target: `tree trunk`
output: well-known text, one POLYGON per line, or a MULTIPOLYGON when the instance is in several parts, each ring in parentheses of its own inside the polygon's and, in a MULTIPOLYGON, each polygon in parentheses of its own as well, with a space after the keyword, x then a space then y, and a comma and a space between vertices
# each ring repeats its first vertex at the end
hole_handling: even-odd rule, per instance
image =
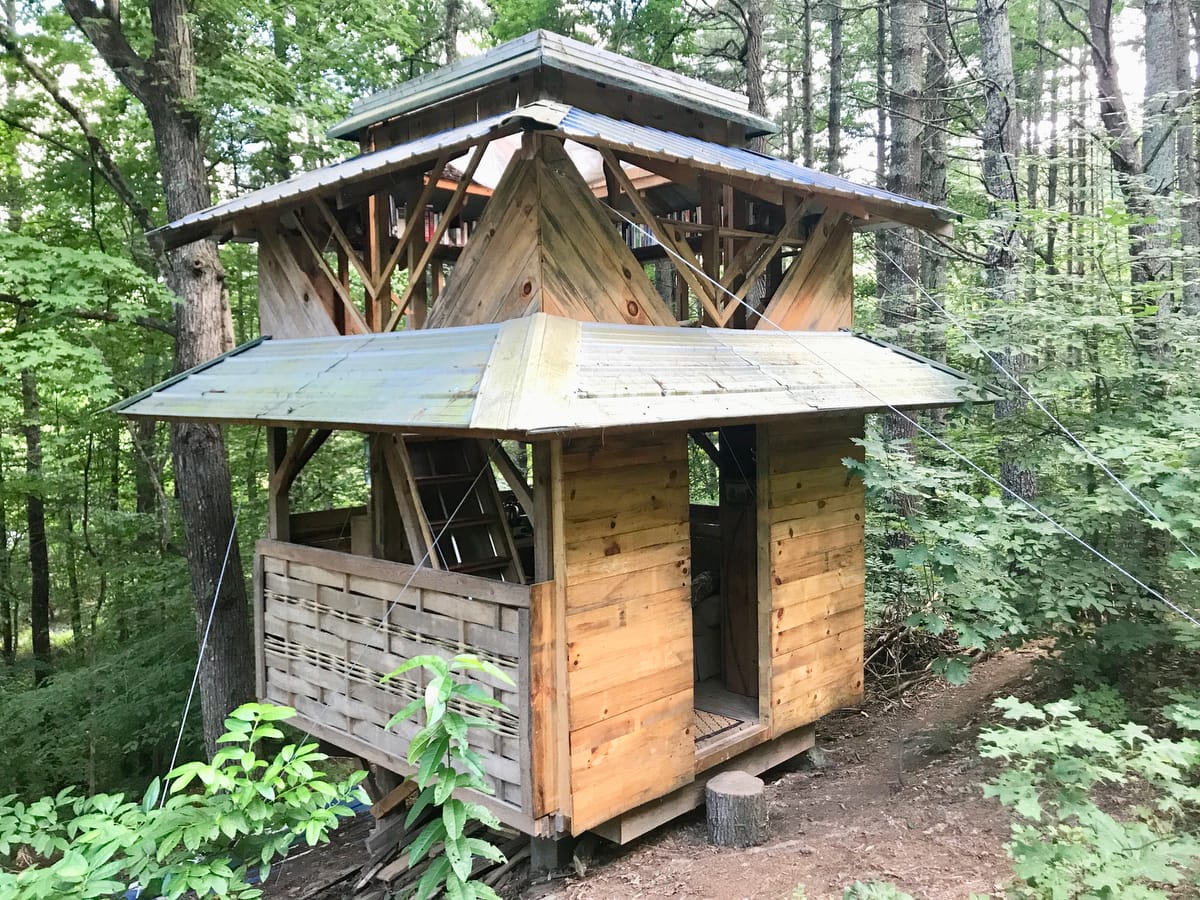
MULTIPOLYGON (((998 308, 1015 312, 1019 297, 1016 259, 1019 237, 1016 225, 1016 209, 1019 190, 1017 160, 1020 133, 1016 107, 1016 91, 1007 0, 977 0, 976 14, 979 26, 985 105, 982 139, 984 184, 990 199, 989 217, 993 223, 986 256, 985 287, 990 300, 998 308)), ((1031 500, 1036 490, 1033 473, 1017 460, 1017 450, 1010 440, 1001 440, 999 449, 1001 482, 1019 496, 1031 500)), ((995 415, 998 420, 1011 418, 1025 406, 1024 398, 1011 396, 995 403, 995 415)), ((1025 367, 1024 356, 1002 350, 1000 362, 1019 379, 1025 367)))
POLYGON ((1176 58, 1180 48, 1178 31, 1187 32, 1187 21, 1179 21, 1180 6, 1177 0, 1145 0, 1143 7, 1145 30, 1145 78, 1143 104, 1142 162, 1149 207, 1155 220, 1147 225, 1146 251, 1148 255, 1146 264, 1154 281, 1164 282, 1164 292, 1160 295, 1158 317, 1161 328, 1178 302, 1176 294, 1165 286, 1174 282, 1170 257, 1172 232, 1181 212, 1172 195, 1179 187, 1179 138, 1180 110, 1187 108, 1186 84, 1179 84, 1180 61, 1176 58))
POLYGON ((1112 0, 1088 0, 1088 23, 1091 57, 1096 79, 1100 117, 1109 138, 1108 145, 1109 157, 1128 212, 1134 221, 1128 227, 1131 282, 1131 312, 1135 318, 1135 340, 1137 349, 1142 356, 1155 355, 1160 351, 1159 334, 1149 308, 1159 302, 1153 293, 1156 274, 1149 255, 1150 227, 1147 223, 1152 214, 1143 180, 1142 162, 1120 84, 1118 65, 1112 38, 1112 0))
POLYGON ((27 538, 30 567, 30 616, 32 635, 34 685, 41 685, 52 672, 50 633, 50 572, 44 508, 42 465, 42 445, 40 421, 40 404, 36 374, 28 369, 21 371, 23 429, 26 447, 26 510, 27 538))
MULTIPOLYGON (((889 69, 891 77, 889 108, 890 133, 886 187, 891 192, 911 197, 919 196, 921 189, 921 139, 923 130, 920 121, 923 74, 922 56, 924 0, 891 0, 889 69)), ((919 309, 917 296, 920 274, 920 244, 902 229, 895 228, 876 232, 877 290, 881 322, 901 344, 920 344, 917 328, 919 309)), ((890 413, 883 418, 884 437, 890 442, 906 441, 909 455, 916 457, 915 439, 918 432, 911 417, 890 413)), ((920 502, 915 495, 894 492, 890 501, 900 519, 905 520, 917 514, 920 502)), ((889 544, 902 547, 910 540, 905 532, 897 531, 887 536, 889 544)))
POLYGON ((812 0, 802 0, 801 50, 802 54, 801 71, 801 91, 802 157, 804 165, 811 167, 814 162, 814 126, 813 103, 812 58, 812 0))
POLYGON ((832 174, 841 174, 841 114, 844 64, 843 35, 844 13, 840 0, 828 0, 828 24, 830 44, 829 75, 829 90, 827 128, 828 152, 827 169, 832 174))
POLYGON ((454 63, 458 58, 457 46, 461 11, 461 0, 445 0, 444 15, 444 48, 446 64, 454 63))
MULTIPOLYGON (((924 77, 925 112, 924 136, 922 142, 922 200, 941 205, 947 201, 947 99, 951 87, 947 63, 949 51, 949 26, 946 0, 927 0, 927 53, 924 77)), ((925 292, 940 302, 946 283, 946 256, 940 245, 928 237, 922 239, 921 282, 925 292)), ((920 351, 931 358, 944 361, 946 352, 945 323, 930 312, 921 318, 924 325, 920 351)))
POLYGON ((7 665, 12 666, 15 661, 15 640, 16 630, 14 618, 11 570, 12 558, 7 516, 7 497, 4 490, 4 463, 0 459, 0 654, 7 665))
MULTIPOLYGON (((211 756, 228 712, 254 695, 253 633, 233 521, 230 478, 222 432, 212 425, 180 422, 171 426, 172 456, 200 637, 212 615, 208 650, 200 660, 200 683, 206 744, 211 756)), ((151 0, 149 9, 154 51, 144 60, 132 47, 117 21, 89 0, 63 0, 67 11, 122 82, 144 106, 153 131, 169 219, 177 219, 211 204, 200 118, 192 108, 196 98, 196 68, 188 6, 185 0, 151 0)), ((202 240, 169 253, 166 282, 178 296, 175 370, 179 371, 206 362, 232 345, 232 320, 224 293, 224 277, 215 242, 202 240)))
MULTIPOLYGON (((763 43, 765 20, 763 0, 749 0, 745 5, 744 13, 746 30, 744 47, 745 73, 750 112, 765 117, 767 113, 765 94, 763 43)), ((750 149, 760 152, 766 152, 767 148, 766 136, 757 136, 749 142, 750 149)))

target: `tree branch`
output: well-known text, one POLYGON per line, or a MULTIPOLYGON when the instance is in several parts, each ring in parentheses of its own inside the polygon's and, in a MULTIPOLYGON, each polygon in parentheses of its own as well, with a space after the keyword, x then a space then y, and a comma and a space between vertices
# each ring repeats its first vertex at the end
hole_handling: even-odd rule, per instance
MULTIPOLYGON (((176 327, 170 322, 151 316, 138 315, 130 317, 123 317, 112 311, 91 310, 82 308, 73 308, 60 311, 76 319, 114 323, 126 323, 138 325, 143 328, 176 337, 176 327)), ((0 294, 0 302, 25 309, 37 308, 36 302, 22 299, 10 294, 0 294)))
POLYGON ((130 44, 118 21, 96 6, 92 0, 63 0, 63 7, 76 25, 90 41, 121 83, 143 104, 152 101, 155 87, 147 73, 147 63, 130 44))
POLYGON ((97 168, 119 199, 129 210, 144 232, 150 232, 154 226, 148 210, 139 200, 104 144, 91 126, 83 110, 61 91, 56 80, 34 60, 28 56, 14 34, 6 24, 0 24, 0 42, 9 56, 13 59, 44 89, 54 102, 77 125, 84 137, 97 168))

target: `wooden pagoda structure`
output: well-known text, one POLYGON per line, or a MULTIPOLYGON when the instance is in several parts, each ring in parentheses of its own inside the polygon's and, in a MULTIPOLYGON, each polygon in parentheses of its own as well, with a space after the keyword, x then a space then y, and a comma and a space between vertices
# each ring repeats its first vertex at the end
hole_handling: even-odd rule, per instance
POLYGON ((173 222, 156 235, 169 247, 200 239, 257 241, 261 339, 125 401, 123 415, 262 425, 268 429, 270 518, 254 559, 259 695, 295 707, 312 734, 400 774, 413 724, 385 729, 389 717, 422 690, 419 672, 381 684, 380 677, 414 654, 474 652, 508 672, 514 685, 484 683, 507 709, 479 709, 497 728, 474 738, 496 793, 478 799, 519 830, 550 839, 591 829, 622 843, 700 802, 705 778, 725 766, 760 772, 811 746, 814 721, 861 696, 864 610, 863 491, 844 466, 871 410, 933 408, 988 396, 946 367, 845 331, 853 325, 852 239, 859 230, 905 226, 946 233, 952 218, 944 210, 745 150, 747 140, 772 129, 738 95, 539 31, 365 101, 332 134, 359 142, 360 155, 173 222), (335 431, 363 432, 369 455, 369 501, 361 507, 292 513, 288 493, 309 460, 335 431), (715 478, 717 498, 692 501, 699 467, 715 478))

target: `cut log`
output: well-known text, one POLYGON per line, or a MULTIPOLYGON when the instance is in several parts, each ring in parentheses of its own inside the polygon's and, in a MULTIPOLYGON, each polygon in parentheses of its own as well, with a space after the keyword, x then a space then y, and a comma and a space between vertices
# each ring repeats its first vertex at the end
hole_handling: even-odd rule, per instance
POLYGON ((708 781, 705 790, 707 822, 710 843, 720 846, 738 848, 760 845, 766 841, 768 834, 768 808, 764 782, 759 778, 742 771, 729 771, 720 774, 708 781))

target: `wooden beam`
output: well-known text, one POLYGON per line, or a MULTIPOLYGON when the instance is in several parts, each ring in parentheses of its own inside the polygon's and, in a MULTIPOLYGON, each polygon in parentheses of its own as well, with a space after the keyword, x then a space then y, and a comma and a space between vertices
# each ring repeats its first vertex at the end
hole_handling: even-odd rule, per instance
POLYGON ((341 302, 348 320, 352 321, 358 326, 362 333, 369 333, 369 329, 362 314, 354 303, 348 291, 323 255, 301 217, 298 214, 295 218, 295 224, 300 235, 322 272, 330 282, 341 302))
POLYGON ((270 427, 267 431, 267 447, 270 477, 268 496, 268 537, 274 540, 286 542, 290 540, 290 515, 288 494, 286 488, 281 489, 276 483, 276 474, 280 472, 286 463, 288 447, 286 428, 270 427))
POLYGON ((641 195, 632 184, 612 151, 601 147, 600 152, 606 165, 613 173, 634 206, 643 223, 660 243, 673 251, 681 262, 677 268, 708 313, 717 321, 720 317, 720 312, 714 305, 708 286, 695 274, 703 270, 686 242, 679 242, 661 226, 641 195))
POLYGON ((705 432, 696 430, 687 432, 692 440, 710 459, 719 471, 720 469, 720 456, 719 451, 705 432))
POLYGON ((402 519, 414 566, 418 566, 423 556, 428 567, 436 569, 443 568, 433 545, 434 538, 417 491, 408 458, 408 452, 401 436, 383 440, 382 452, 402 519))
POLYGON ((306 464, 327 440, 333 432, 329 429, 314 430, 307 428, 297 429, 296 435, 288 445, 282 465, 274 472, 271 478, 272 486, 284 491, 289 489, 306 464))
POLYGON ((753 284, 762 274, 783 245, 788 242, 790 236, 807 213, 809 205, 805 203, 798 203, 770 246, 758 259, 755 264, 746 275, 742 285, 734 294, 739 304, 747 295, 753 284))
MULTIPOLYGON (((314 205, 330 229, 332 235, 340 247, 345 258, 355 268, 363 282, 374 296, 375 280, 360 257, 354 250, 349 240, 333 212, 325 202, 319 198, 314 198, 314 205)), ((340 282, 345 283, 343 279, 338 278, 340 282)))
POLYGON ((500 441, 494 439, 487 442, 487 452, 490 459, 498 468, 511 489, 526 515, 536 530, 537 512, 532 493, 524 473, 520 471, 504 449, 500 441))
POLYGON ((726 313, 726 305, 716 285, 720 284, 722 255, 721 250, 722 243, 719 232, 721 224, 721 186, 707 176, 700 179, 700 213, 702 221, 711 225, 713 229, 702 234, 701 251, 701 260, 704 272, 713 288, 711 292, 713 303, 717 310, 713 324, 722 327, 729 317, 726 313))
POLYGON ((435 162, 419 195, 412 208, 406 208, 406 218, 405 227, 392 252, 381 269, 374 284, 376 296, 388 282, 402 254, 419 228, 424 229, 424 211, 433 195, 438 181, 450 158, 449 152, 444 152, 435 162))
POLYGON ((396 308, 393 312, 384 331, 391 332, 395 327, 412 297, 418 283, 423 283, 423 275, 435 249, 444 236, 453 217, 457 215, 466 198, 467 190, 489 144, 489 141, 483 141, 476 148, 445 210, 439 223, 416 264, 410 268, 408 284, 396 303, 396 308))
POLYGON ((784 305, 790 301, 793 288, 801 286, 812 271, 843 215, 838 210, 829 209, 819 219, 801 252, 784 274, 783 280, 770 299, 755 327, 765 327, 768 321, 775 321, 784 305))

